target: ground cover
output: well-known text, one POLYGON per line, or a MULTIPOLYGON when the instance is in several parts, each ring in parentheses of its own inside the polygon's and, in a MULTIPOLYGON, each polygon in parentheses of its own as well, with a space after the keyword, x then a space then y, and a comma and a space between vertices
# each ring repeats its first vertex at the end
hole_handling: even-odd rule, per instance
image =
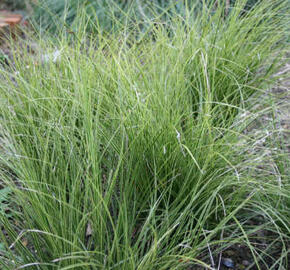
POLYGON ((287 269, 289 265, 289 161, 277 122, 277 110, 274 95, 269 90, 270 86, 279 83, 277 73, 285 58, 285 45, 288 18, 283 16, 286 0, 261 4, 247 14, 243 14, 244 6, 237 4, 225 18, 223 6, 205 8, 198 16, 189 11, 185 17, 172 16, 172 24, 164 24, 156 19, 149 24, 148 31, 135 40, 138 25, 127 27, 113 35, 89 35, 84 31, 86 20, 78 23, 78 29, 70 33, 64 32, 56 39, 36 40, 40 50, 32 55, 15 48, 12 66, 1 71, 0 99, 1 133, 1 183, 6 190, 0 202, 10 202, 0 213, 2 225, 2 239, 1 264, 4 269, 193 269, 210 268, 287 269))

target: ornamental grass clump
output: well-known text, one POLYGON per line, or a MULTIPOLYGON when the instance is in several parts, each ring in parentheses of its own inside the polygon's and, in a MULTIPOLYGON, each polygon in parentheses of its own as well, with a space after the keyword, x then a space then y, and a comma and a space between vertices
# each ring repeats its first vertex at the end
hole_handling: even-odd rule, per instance
MULTIPOLYGON (((242 14, 244 1, 239 1, 226 18, 222 6, 210 6, 197 15, 189 10, 184 17, 174 17, 171 24, 161 24, 157 20, 152 22, 148 31, 135 40, 138 27, 129 26, 114 34, 89 36, 82 30, 54 39, 46 40, 41 46, 50 56, 58 52, 57 57, 33 57, 15 52, 15 63, 10 70, 2 70, 0 90, 1 144, 0 153, 1 185, 9 187, 12 213, 8 216, 0 212, 4 249, 0 251, 0 264, 3 269, 159 269, 196 269, 202 267, 212 269, 221 267, 226 251, 238 247, 246 253, 250 266, 259 269, 286 269, 289 265, 289 178, 286 173, 289 163, 271 119, 257 132, 253 126, 259 117, 274 114, 273 98, 265 91, 277 78, 272 76, 279 68, 285 46, 285 30, 290 19, 282 15, 287 1, 265 1, 246 14, 242 14)), ((236 264, 240 263, 238 258, 232 258, 236 264)))

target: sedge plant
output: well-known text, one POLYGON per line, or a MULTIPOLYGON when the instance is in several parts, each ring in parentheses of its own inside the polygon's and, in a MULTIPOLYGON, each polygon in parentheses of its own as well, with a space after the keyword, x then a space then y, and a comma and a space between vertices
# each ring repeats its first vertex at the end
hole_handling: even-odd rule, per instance
POLYGON ((267 88, 277 78, 272 76, 279 68, 285 46, 285 31, 288 18, 282 14, 287 1, 265 1, 243 15, 245 1, 238 1, 226 18, 222 5, 208 5, 197 15, 189 10, 184 17, 174 16, 170 25, 153 21, 148 31, 135 40, 138 26, 125 25, 120 32, 104 36, 100 30, 95 36, 88 36, 81 25, 72 35, 65 33, 57 39, 46 39, 42 47, 47 52, 59 51, 58 57, 33 57, 15 50, 14 64, 10 70, 1 70, 0 100, 1 134, 1 185, 8 187, 13 211, 12 218, 0 213, 2 235, 1 240, 5 248, 0 254, 0 264, 3 269, 115 269, 131 270, 220 268, 224 252, 238 245, 249 257, 250 267, 258 269, 285 269, 289 268, 290 204, 288 168, 289 162, 276 136, 277 132, 271 121, 256 133, 247 131, 262 115, 273 115, 274 108, 272 96, 265 98, 267 88))

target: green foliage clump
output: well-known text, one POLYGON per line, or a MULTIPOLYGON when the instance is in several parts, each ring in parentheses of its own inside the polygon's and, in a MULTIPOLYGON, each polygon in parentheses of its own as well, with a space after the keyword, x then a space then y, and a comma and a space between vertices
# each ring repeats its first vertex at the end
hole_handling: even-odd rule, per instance
POLYGON ((285 26, 290 20, 282 15, 286 1, 266 1, 242 16, 244 5, 236 5, 226 18, 223 6, 208 6, 198 12, 186 9, 185 16, 172 15, 170 25, 155 18, 135 41, 135 32, 140 33, 138 26, 125 25, 123 29, 105 36, 96 24, 96 35, 87 35, 84 25, 80 23, 77 31, 46 41, 44 54, 35 59, 14 53, 15 64, 10 71, 1 71, 0 100, 1 135, 5 143, 0 151, 0 178, 13 191, 12 196, 20 211, 12 219, 0 214, 0 221, 8 235, 2 235, 6 253, 0 253, 0 265, 5 269, 32 267, 36 269, 101 269, 148 270, 183 269, 198 267, 214 268, 218 266, 221 252, 237 244, 248 252, 253 267, 287 269, 290 237, 289 214, 290 183, 286 171, 289 162, 275 140, 277 132, 271 122, 268 128, 256 133, 246 133, 254 120, 274 110, 269 100, 263 96, 279 66, 285 46, 285 26), (260 232, 266 235, 261 245, 260 232))

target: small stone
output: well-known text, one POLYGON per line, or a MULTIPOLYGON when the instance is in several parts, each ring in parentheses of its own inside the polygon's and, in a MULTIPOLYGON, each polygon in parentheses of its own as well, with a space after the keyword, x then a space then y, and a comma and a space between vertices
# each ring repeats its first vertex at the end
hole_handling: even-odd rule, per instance
POLYGON ((231 268, 233 269, 234 267, 234 263, 232 259, 228 258, 224 258, 222 261, 222 262, 226 267, 231 268))

